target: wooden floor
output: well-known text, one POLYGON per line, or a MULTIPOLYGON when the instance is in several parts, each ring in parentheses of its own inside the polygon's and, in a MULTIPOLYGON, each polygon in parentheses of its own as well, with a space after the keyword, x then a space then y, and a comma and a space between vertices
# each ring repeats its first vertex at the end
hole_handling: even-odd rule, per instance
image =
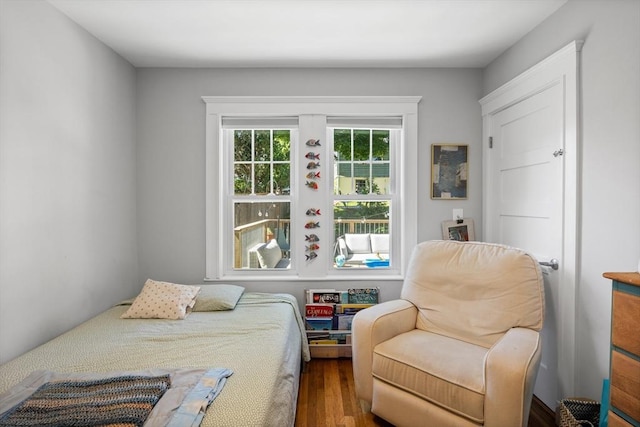
MULTIPOLYGON (((389 423, 369 413, 363 413, 356 398, 355 393, 351 359, 344 358, 340 359, 313 359, 307 365, 302 374, 298 400, 295 427, 394 427, 389 423)), ((534 397, 528 427, 554 427, 555 423, 553 412, 534 397)))

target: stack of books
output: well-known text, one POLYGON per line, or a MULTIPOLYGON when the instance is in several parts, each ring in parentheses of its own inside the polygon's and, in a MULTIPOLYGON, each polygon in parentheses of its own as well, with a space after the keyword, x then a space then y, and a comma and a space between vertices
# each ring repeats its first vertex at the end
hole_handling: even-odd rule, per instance
POLYGON ((316 345, 349 344, 351 337, 350 332, 353 319, 356 313, 379 302, 379 288, 365 288, 363 289, 349 289, 345 291, 340 291, 333 289, 311 289, 307 291, 305 310, 305 320, 309 344, 316 345))

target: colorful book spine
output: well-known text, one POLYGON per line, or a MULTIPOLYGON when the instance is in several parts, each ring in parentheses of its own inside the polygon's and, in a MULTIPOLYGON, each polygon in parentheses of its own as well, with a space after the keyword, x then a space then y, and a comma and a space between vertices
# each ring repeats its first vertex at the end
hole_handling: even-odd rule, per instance
POLYGON ((334 314, 334 304, 318 303, 316 304, 312 303, 310 304, 306 304, 305 309, 305 317, 309 318, 310 317, 332 317, 334 314))
POLYGON ((314 331, 321 330, 319 331, 326 330, 332 330, 333 326, 333 317, 315 317, 313 318, 306 318, 305 321, 306 329, 309 330, 316 330, 314 331))
POLYGON ((341 293, 337 291, 335 292, 330 292, 314 293, 312 297, 312 303, 328 303, 335 304, 340 303, 341 299, 341 293))
POLYGON ((335 307, 335 313, 338 314, 353 314, 363 309, 368 308, 374 305, 375 304, 336 304, 335 307))
POLYGON ((362 303, 375 304, 379 303, 379 288, 363 288, 359 289, 348 289, 348 303, 362 303))

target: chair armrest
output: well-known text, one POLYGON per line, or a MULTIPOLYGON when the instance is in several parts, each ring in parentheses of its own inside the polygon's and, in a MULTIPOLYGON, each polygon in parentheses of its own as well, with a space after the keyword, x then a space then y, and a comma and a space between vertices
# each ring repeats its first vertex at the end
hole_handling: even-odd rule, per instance
POLYGON ((379 304, 358 312, 355 316, 352 323, 352 354, 355 388, 357 397, 371 405, 373 389, 372 364, 373 358, 373 350, 376 345, 402 333, 415 329, 418 309, 408 301, 400 299, 379 304))
POLYGON ((526 427, 536 378, 541 358, 541 338, 539 332, 526 328, 512 328, 490 349, 486 357, 485 366, 485 382, 486 386, 485 403, 485 426, 489 427, 516 426, 526 427))

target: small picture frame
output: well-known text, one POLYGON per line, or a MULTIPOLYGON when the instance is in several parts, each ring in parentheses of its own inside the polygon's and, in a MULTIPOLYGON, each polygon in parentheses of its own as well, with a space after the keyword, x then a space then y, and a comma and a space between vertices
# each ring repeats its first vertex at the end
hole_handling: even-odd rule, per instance
POLYGON ((446 144, 432 144, 431 167, 431 198, 435 200, 460 200, 468 198, 467 192, 468 186, 468 145, 446 144))
POLYGON ((442 236, 444 240, 469 241, 474 241, 475 237, 474 224, 472 219, 465 219, 461 220, 450 220, 442 222, 442 236))

